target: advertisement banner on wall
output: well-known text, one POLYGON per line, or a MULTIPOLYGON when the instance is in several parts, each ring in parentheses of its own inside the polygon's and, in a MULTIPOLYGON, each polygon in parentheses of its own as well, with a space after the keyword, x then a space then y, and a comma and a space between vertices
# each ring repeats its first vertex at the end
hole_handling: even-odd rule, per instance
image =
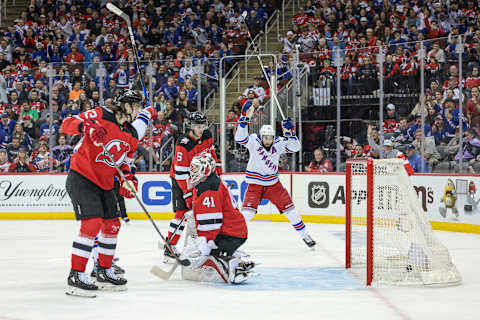
MULTIPOLYGON (((61 219, 73 217, 71 203, 65 188, 66 174, 45 175, 41 174, 2 174, 0 178, 0 219, 61 219)), ((411 178, 419 200, 430 221, 467 224, 480 226, 480 191, 476 191, 480 183, 480 176, 454 175, 416 175, 411 178)), ((292 197, 298 212, 310 221, 342 223, 345 212, 345 174, 321 174, 287 173, 280 175, 280 180, 292 197), (320 217, 330 217, 335 219, 313 219, 320 217)), ((171 180, 167 173, 159 174, 138 174, 139 184, 138 194, 148 211, 158 218, 165 218, 172 215, 171 180)), ((241 204, 248 186, 242 174, 226 174, 221 177, 229 186, 233 197, 241 204)), ((259 204, 258 213, 266 215, 278 214, 277 209, 266 199, 259 204)), ((126 201, 128 213, 136 213, 136 217, 144 217, 141 208, 134 198, 126 201)))
MULTIPOLYGON (((480 183, 480 177, 476 176, 458 175, 451 176, 445 175, 415 175, 411 180, 423 209, 431 221, 444 222, 458 222, 470 224, 480 224, 480 192, 476 190, 480 183)), ((326 175, 292 174, 295 205, 300 214, 326 216, 345 216, 345 175, 341 174, 326 175)))

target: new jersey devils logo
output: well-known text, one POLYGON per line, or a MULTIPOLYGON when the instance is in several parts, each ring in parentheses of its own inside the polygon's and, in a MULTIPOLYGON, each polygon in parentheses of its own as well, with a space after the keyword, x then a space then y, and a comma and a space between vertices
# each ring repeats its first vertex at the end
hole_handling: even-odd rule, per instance
MULTIPOLYGON (((130 145, 122 140, 113 140, 105 145, 105 149, 109 152, 115 162, 116 165, 120 165, 124 160, 127 154, 130 150, 130 145)), ((103 151, 97 156, 96 161, 99 162, 103 162, 109 166, 114 167, 114 165, 111 160, 110 156, 105 153, 105 151, 103 151)))

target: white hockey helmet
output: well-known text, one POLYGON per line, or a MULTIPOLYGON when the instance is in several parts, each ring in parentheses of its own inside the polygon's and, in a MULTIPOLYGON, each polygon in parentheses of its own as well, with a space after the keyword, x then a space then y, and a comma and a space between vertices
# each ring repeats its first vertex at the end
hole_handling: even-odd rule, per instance
POLYGON ((266 136, 275 136, 275 131, 272 125, 263 125, 260 130, 260 135, 261 137, 266 136))
POLYGON ((209 152, 203 152, 193 158, 190 164, 189 173, 189 177, 187 180, 187 185, 189 189, 195 187, 203 178, 208 176, 212 174, 215 169, 216 163, 212 156, 209 152))

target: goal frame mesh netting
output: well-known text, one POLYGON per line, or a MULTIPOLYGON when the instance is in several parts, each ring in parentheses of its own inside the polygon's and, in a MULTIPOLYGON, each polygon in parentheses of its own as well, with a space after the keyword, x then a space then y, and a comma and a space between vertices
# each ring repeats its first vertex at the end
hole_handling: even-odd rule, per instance
POLYGON ((416 286, 446 286, 457 285, 461 283, 461 277, 452 261, 447 248, 437 239, 429 222, 427 215, 423 210, 403 163, 403 159, 348 159, 346 165, 346 268, 354 267, 359 269, 366 268, 366 285, 378 284, 416 286))

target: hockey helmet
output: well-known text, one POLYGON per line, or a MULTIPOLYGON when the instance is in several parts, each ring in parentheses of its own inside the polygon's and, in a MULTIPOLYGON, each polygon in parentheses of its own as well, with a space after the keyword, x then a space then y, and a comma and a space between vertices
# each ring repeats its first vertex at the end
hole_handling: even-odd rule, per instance
POLYGON ((189 189, 194 187, 205 177, 207 177, 213 173, 215 168, 216 163, 211 154, 207 152, 203 152, 193 158, 190 164, 189 173, 189 177, 187 180, 187 186, 189 189))
POLYGON ((203 124, 207 126, 208 123, 205 115, 198 111, 194 111, 196 112, 191 112, 188 116, 188 120, 190 125, 199 124, 203 124))
POLYGON ((266 136, 275 136, 275 131, 272 125, 263 125, 260 130, 260 135, 261 137, 266 136))
POLYGON ((112 103, 112 107, 111 109, 115 112, 120 112, 129 115, 132 113, 132 110, 127 110, 125 106, 125 103, 129 103, 130 105, 134 103, 140 103, 142 100, 142 96, 137 91, 129 89, 122 89, 113 99, 112 103))

